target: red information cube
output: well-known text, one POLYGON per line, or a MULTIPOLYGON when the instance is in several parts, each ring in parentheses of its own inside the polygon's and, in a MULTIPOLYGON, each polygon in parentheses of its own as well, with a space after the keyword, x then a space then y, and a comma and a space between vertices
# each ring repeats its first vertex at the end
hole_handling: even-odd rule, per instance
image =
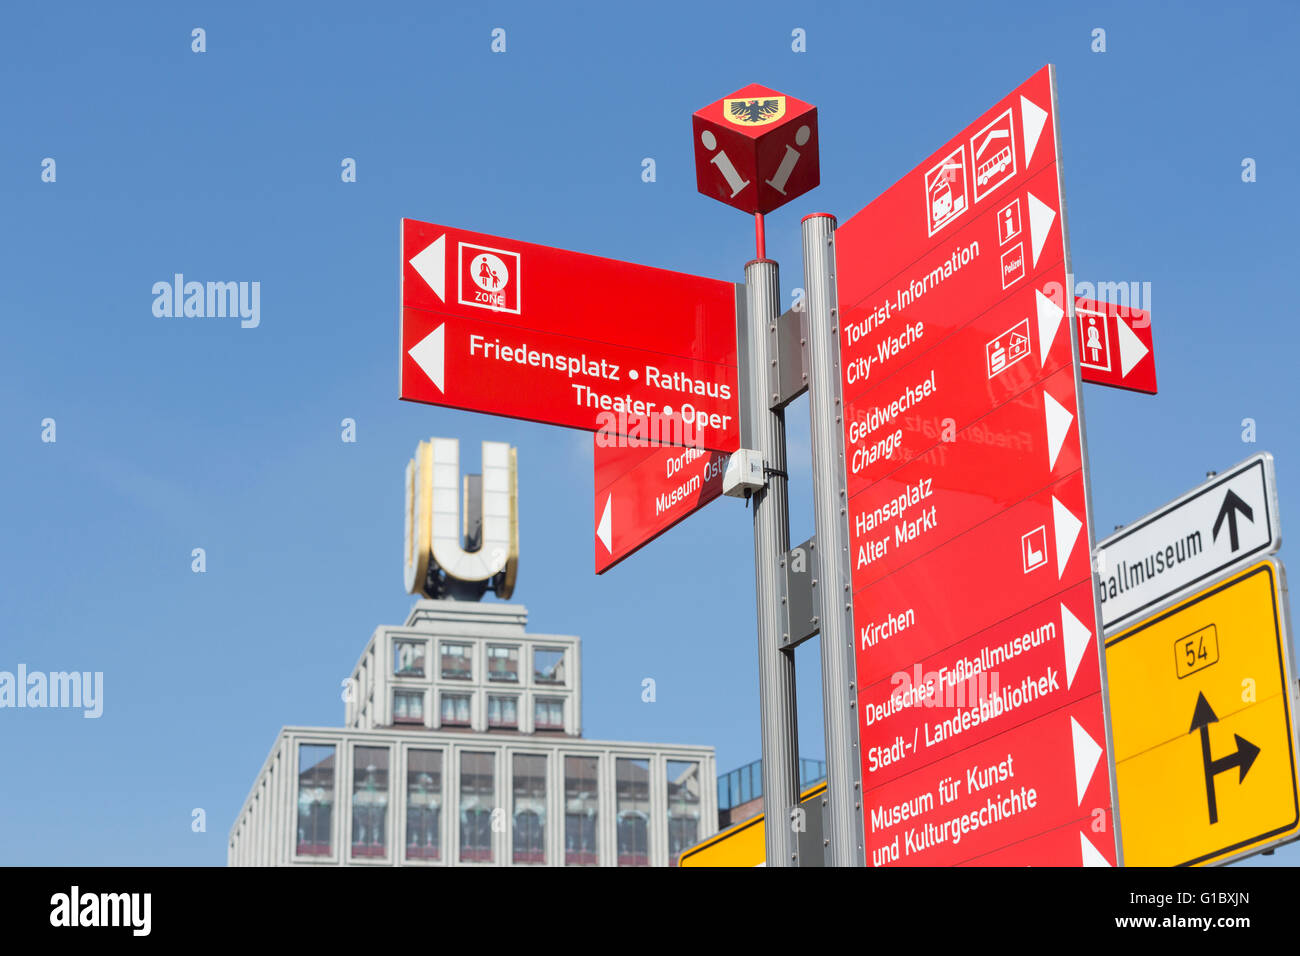
POLYGON ((1071 865, 1118 862, 1095 589, 1079 369, 1079 329, 1074 311, 1056 129, 1054 70, 1046 66, 838 229, 836 271, 842 320, 840 333, 864 830, 867 862, 874 865, 1071 865))
POLYGON ((749 213, 768 213, 817 186, 820 180, 816 107, 754 83, 692 114, 698 192, 749 213))

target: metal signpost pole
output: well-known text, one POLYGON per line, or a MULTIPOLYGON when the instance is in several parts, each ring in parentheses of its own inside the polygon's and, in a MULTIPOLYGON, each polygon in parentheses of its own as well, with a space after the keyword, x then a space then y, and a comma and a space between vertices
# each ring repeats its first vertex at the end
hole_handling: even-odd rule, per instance
POLYGON ((825 820, 825 863, 829 866, 864 866, 854 646, 845 459, 843 449, 843 406, 839 376, 839 320, 834 269, 834 216, 814 213, 802 221, 802 237, 809 344, 809 402, 813 458, 812 475, 816 537, 813 565, 820 601, 820 629, 828 804, 825 820))
POLYGON ((758 258, 745 266, 749 360, 740 375, 750 377, 748 396, 752 435, 765 465, 767 485, 753 495, 756 596, 762 747, 762 777, 765 817, 766 862, 771 866, 798 865, 797 838, 790 822, 799 797, 794 651, 782 649, 782 635, 786 628, 784 557, 789 548, 788 505, 784 411, 774 410, 767 371, 774 359, 775 327, 779 311, 779 272, 777 262, 758 258))
POLYGON ((779 358, 779 270, 765 255, 764 216, 817 186, 820 180, 816 107, 755 83, 694 112, 692 119, 697 189, 704 195, 754 216, 756 257, 746 265, 747 332, 738 342, 740 387, 745 424, 740 467, 745 473, 744 489, 758 486, 754 457, 763 461, 763 484, 753 491, 756 583, 766 861, 771 866, 799 865, 798 841, 793 817, 799 798, 794 657, 785 573, 789 540, 785 430, 779 358))

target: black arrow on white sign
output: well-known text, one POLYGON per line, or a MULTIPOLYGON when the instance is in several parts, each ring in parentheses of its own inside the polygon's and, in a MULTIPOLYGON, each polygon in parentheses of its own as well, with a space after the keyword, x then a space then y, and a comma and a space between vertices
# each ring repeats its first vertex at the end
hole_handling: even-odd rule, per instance
POLYGON ((1212 536, 1215 541, 1226 518, 1228 524, 1231 550, 1235 552, 1239 546, 1237 515, 1239 511, 1245 518, 1253 523, 1253 509, 1234 492, 1229 489, 1222 504, 1212 530, 1212 536))
POLYGON ((1239 783, 1242 782, 1261 749, 1239 735, 1234 734, 1237 748, 1233 754, 1214 760, 1211 756, 1208 725, 1219 720, 1202 691, 1198 696, 1189 733, 1200 731, 1210 824, 1218 822, 1215 777, 1235 767, 1239 769, 1239 783))

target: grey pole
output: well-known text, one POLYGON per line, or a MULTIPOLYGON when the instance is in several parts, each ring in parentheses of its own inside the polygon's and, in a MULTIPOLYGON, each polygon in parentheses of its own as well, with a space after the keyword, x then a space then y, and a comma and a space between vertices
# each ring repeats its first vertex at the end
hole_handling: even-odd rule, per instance
POLYGON ((808 310, 809 402, 813 459, 812 476, 816 540, 812 565, 819 594, 823 705, 828 783, 825 822, 825 863, 829 866, 864 866, 856 687, 846 473, 838 327, 839 319, 835 280, 835 217, 820 213, 805 217, 801 222, 806 304, 808 310))
POLYGON ((773 408, 778 398, 770 393, 768 370, 775 360, 776 322, 779 312, 779 272, 777 262, 758 258, 745 266, 748 326, 748 367, 741 372, 749 377, 748 400, 752 437, 767 469, 767 485, 752 497, 754 533, 762 753, 762 774, 765 820, 766 860, 768 866, 798 866, 798 843, 791 819, 799 798, 794 652, 782 649, 782 635, 786 629, 784 560, 789 547, 788 504, 784 411, 773 408))

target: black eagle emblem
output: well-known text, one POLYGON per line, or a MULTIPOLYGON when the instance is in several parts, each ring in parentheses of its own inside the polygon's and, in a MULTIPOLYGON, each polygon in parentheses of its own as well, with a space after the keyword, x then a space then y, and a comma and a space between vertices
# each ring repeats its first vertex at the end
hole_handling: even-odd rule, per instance
POLYGON ((780 112, 780 105, 777 99, 760 100, 756 99, 747 101, 739 101, 731 103, 730 110, 733 117, 752 124, 760 124, 772 118, 780 112))

